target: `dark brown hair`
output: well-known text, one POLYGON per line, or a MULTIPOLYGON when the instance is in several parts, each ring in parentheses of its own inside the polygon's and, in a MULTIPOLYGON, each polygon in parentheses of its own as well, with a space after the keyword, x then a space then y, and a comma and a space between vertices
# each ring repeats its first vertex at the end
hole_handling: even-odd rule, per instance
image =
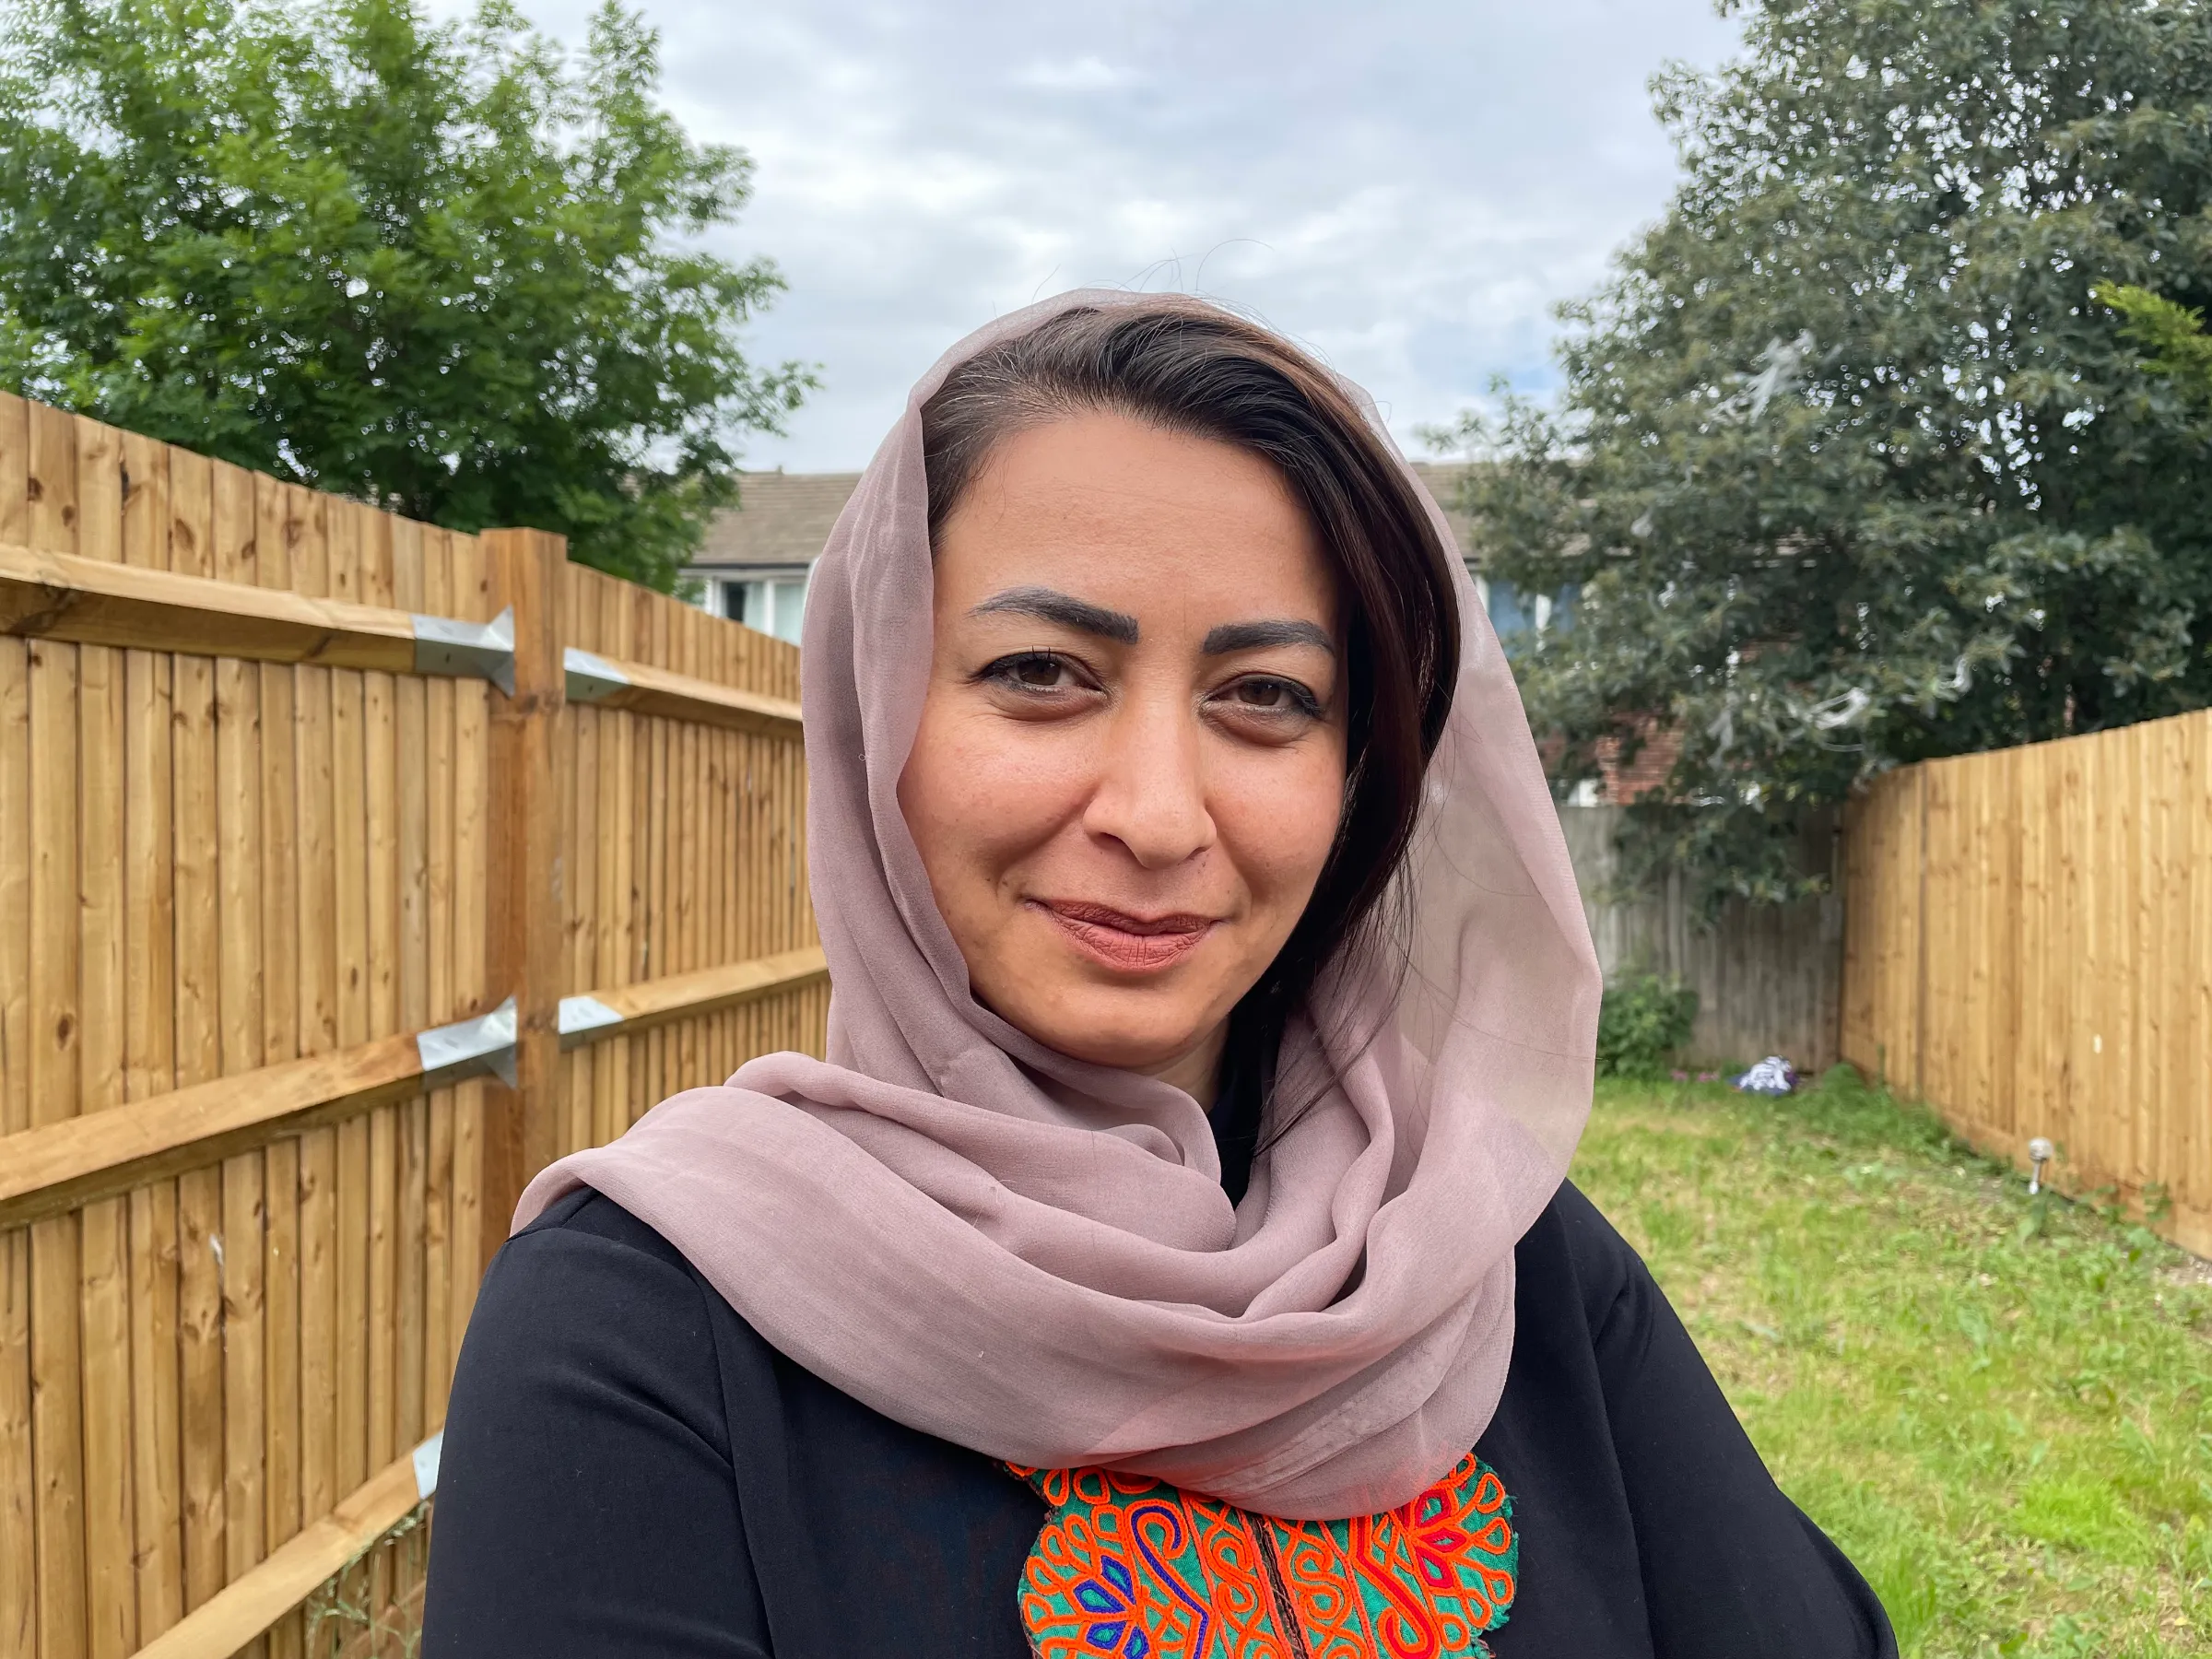
POLYGON ((1073 308, 961 363, 924 406, 922 418, 932 542, 995 444, 1013 432, 1080 412, 1117 412, 1169 430, 1226 442, 1273 463, 1301 501, 1336 572, 1347 645, 1347 784, 1335 843, 1303 914, 1272 966, 1232 1013, 1225 1074, 1248 1162, 1286 1025, 1330 959, 1391 931, 1393 903, 1420 805, 1424 774, 1450 710, 1461 647, 1448 552, 1406 471, 1329 372, 1270 332, 1202 301, 1167 296, 1137 306, 1073 308))

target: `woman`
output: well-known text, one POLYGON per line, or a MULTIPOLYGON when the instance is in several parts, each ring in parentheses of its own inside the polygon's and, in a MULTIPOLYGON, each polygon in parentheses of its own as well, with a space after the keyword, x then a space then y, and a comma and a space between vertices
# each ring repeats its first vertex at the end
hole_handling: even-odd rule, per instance
POLYGON ((1001 321, 955 349, 922 384, 833 533, 810 592, 804 656, 812 876, 834 987, 828 1063, 781 1053, 660 1105, 616 1145, 567 1159, 534 1182, 484 1286, 453 1391, 426 1610, 428 1655, 1252 1655, 1861 1656, 1896 1652, 1878 1605, 1850 1565, 1775 1488, 1642 1265, 1562 1176, 1588 1108, 1598 977, 1569 864, 1512 682, 1433 505, 1347 390, 1277 337, 1195 300, 1086 293, 1001 321))

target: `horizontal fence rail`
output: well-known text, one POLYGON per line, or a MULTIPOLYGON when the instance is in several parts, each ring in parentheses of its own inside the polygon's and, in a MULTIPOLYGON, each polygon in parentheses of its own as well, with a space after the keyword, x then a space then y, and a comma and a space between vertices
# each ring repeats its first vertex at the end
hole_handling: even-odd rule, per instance
POLYGON ((416 1034, 385 1039, 331 1054, 309 1057, 192 1087, 127 1106, 112 1107, 0 1138, 0 1228, 13 1226, 122 1192, 160 1176, 211 1163, 335 1116, 351 1115, 479 1076, 511 1072, 516 1030, 512 998, 490 1015, 416 1034))
POLYGON ((394 1462, 319 1519, 138 1652, 137 1659, 231 1659, 355 1561, 435 1495, 442 1430, 394 1462))
POLYGON ((401 1653, 415 1639, 447 1391, 477 1285, 529 1177, 558 1156, 615 1138, 658 1100, 779 1049, 822 1051, 829 989, 805 880, 805 774, 794 647, 567 561, 559 539, 524 529, 469 535, 413 523, 21 400, 0 395, 0 1653, 35 1659, 306 1659, 401 1653))
POLYGON ((757 696, 684 675, 633 663, 617 662, 570 647, 563 654, 567 700, 776 735, 796 735, 802 723, 799 705, 790 700, 757 696))
POLYGON ((715 1013, 778 993, 827 982, 828 966, 823 953, 818 946, 760 960, 732 964, 631 986, 561 998, 558 1029, 564 1050, 621 1035, 631 1035, 668 1021, 715 1013))
MULTIPOLYGON (((156 1176, 214 1161, 329 1117, 346 1115, 479 1076, 500 1076, 512 1085, 517 1032, 514 998, 487 1016, 276 1065, 0 1138, 0 1228, 13 1226, 135 1186, 156 1176)), ((773 957, 559 1000, 559 1030, 563 1048, 634 1034, 671 1020, 698 1018, 828 980, 827 959, 818 946, 773 957)))
POLYGON ((409 674, 481 677, 512 693, 512 614, 477 623, 290 594, 0 545, 0 631, 18 636, 107 646, 150 648, 195 655, 409 674))

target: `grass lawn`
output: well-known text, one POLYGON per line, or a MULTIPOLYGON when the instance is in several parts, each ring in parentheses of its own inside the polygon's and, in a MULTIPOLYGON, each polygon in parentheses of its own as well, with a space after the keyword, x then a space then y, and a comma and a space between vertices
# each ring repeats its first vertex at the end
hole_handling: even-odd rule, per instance
POLYGON ((1641 1251, 1677 1307, 1781 1484, 1860 1564, 1889 1609, 1905 1653, 1933 1659, 2156 1659, 2212 1653, 2212 1269, 2095 1206, 2026 1196, 2025 1180, 1967 1150, 1924 1113, 1899 1106, 1841 1068, 1815 1088, 1776 1102, 1740 1097, 1720 1086, 1604 1084, 1573 1176, 1641 1251))

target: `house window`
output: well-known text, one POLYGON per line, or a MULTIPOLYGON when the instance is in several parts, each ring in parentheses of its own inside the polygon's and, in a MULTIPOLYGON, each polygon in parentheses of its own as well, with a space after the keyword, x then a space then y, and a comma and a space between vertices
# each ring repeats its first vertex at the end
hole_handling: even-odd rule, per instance
POLYGON ((1500 642, 1510 645, 1517 635, 1556 628, 1563 631, 1571 628, 1579 589, 1572 585, 1561 588, 1556 595, 1525 592, 1505 580, 1479 577, 1475 578, 1478 597, 1500 642))
POLYGON ((807 581, 805 573, 792 576, 721 582, 723 616, 795 644, 800 640, 807 581))

